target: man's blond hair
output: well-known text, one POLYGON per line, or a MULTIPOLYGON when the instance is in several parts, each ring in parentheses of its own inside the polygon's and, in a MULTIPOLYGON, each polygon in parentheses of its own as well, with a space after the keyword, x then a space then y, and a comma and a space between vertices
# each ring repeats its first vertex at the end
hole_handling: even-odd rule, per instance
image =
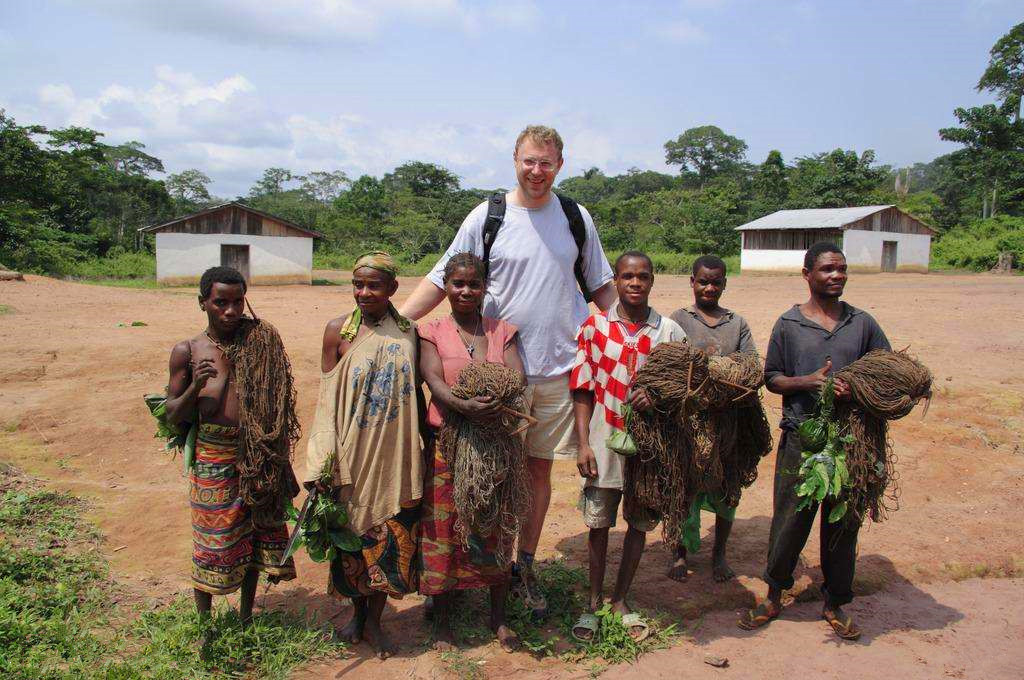
POLYGON ((562 157, 563 147, 563 141, 557 130, 551 127, 540 125, 529 125, 520 133, 516 141, 515 150, 517 154, 520 146, 527 138, 536 143, 544 145, 549 143, 554 145, 557 150, 559 159, 562 157))

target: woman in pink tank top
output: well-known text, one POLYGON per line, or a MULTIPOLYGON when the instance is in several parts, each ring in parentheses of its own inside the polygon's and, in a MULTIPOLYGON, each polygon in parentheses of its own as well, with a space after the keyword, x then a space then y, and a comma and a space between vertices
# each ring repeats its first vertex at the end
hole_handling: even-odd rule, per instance
MULTIPOLYGON (((426 420, 433 432, 442 426, 447 409, 452 409, 469 418, 488 417, 495 413, 497 405, 489 396, 466 400, 454 397, 450 390, 462 369, 473 360, 503 364, 522 372, 523 367, 516 343, 517 328, 505 321, 483 317, 479 312, 485 291, 484 268, 481 259, 470 253, 462 253, 450 258, 444 273, 445 288, 451 308, 450 316, 417 325, 420 341, 420 372, 432 392, 426 420)), ((433 597, 438 649, 454 649, 454 637, 450 623, 451 594, 455 590, 490 587, 490 626, 504 649, 511 651, 519 647, 517 635, 505 624, 505 603, 508 587, 508 573, 497 566, 493 550, 494 542, 487 537, 472 537, 467 550, 455 532, 456 514, 453 498, 453 478, 447 465, 433 445, 425 452, 428 458, 420 527, 422 566, 420 593, 433 597)))

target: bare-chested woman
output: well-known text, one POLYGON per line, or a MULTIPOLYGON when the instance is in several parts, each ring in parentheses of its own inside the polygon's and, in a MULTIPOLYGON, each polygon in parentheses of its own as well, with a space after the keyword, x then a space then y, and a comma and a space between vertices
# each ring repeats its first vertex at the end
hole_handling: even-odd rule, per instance
POLYGON ((232 343, 242 324, 247 283, 238 271, 227 267, 213 267, 204 273, 200 282, 199 307, 208 317, 207 328, 194 338, 177 343, 172 350, 166 408, 168 420, 174 424, 189 424, 198 416, 198 431, 194 464, 190 471, 190 495, 193 537, 192 578, 197 609, 204 616, 210 612, 213 595, 226 595, 241 588, 240 618, 246 623, 251 617, 259 571, 264 571, 271 582, 295 578, 295 567, 291 559, 279 566, 288 537, 285 525, 281 522, 266 526, 256 526, 249 508, 240 497, 238 468, 239 405, 234 368, 227 359, 224 348, 232 343))

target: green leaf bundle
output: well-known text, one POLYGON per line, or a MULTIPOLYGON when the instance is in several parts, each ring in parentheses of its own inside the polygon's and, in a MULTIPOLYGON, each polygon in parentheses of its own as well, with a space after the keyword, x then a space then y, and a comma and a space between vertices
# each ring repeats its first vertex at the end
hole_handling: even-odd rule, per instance
MULTIPOLYGON (((296 529, 301 533, 285 557, 292 556, 300 547, 305 547, 310 559, 316 562, 331 561, 337 557, 339 551, 356 552, 362 549, 362 539, 347 526, 349 519, 344 504, 335 500, 328 494, 319 494, 308 510, 301 526, 296 529)), ((298 511, 290 504, 287 509, 288 519, 298 521, 298 511)))
POLYGON ((815 416, 801 424, 797 432, 803 447, 801 464, 798 473, 801 480, 795 494, 801 499, 796 510, 807 508, 828 498, 834 501, 828 520, 832 524, 839 521, 847 514, 848 504, 844 496, 852 486, 846 461, 847 447, 854 443, 854 438, 848 434, 843 434, 843 430, 835 417, 834 403, 835 397, 833 378, 829 377, 823 386, 815 416))

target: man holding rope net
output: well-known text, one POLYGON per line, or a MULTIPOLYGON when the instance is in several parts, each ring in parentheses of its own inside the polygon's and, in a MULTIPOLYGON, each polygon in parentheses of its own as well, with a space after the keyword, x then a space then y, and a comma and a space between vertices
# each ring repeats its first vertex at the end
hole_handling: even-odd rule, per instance
POLYGON ((585 209, 569 199, 555 195, 551 189, 563 162, 563 141, 555 129, 543 126, 529 126, 518 136, 513 157, 518 186, 512 192, 495 194, 468 214, 450 247, 402 307, 402 313, 413 320, 423 317, 445 299, 443 272, 450 257, 467 251, 483 258, 487 290, 482 311, 486 317, 504 320, 518 328, 518 344, 528 384, 525 395, 531 417, 536 420, 526 432, 527 465, 533 502, 520 534, 518 555, 513 568, 513 592, 539 617, 547 613, 547 601, 538 586, 532 566, 551 496, 551 471, 554 458, 569 458, 577 451, 568 381, 576 350, 575 334, 588 315, 587 300, 592 299, 599 309, 606 310, 616 301, 612 273, 591 216, 585 209))
MULTIPOLYGON (((719 302, 727 283, 725 262, 717 256, 705 255, 694 260, 690 281, 694 296, 694 305, 676 311, 670 316, 684 331, 689 342, 711 356, 723 356, 738 352, 757 352, 748 323, 740 316, 720 306, 719 302)), ((667 574, 669 578, 682 582, 688 578, 687 554, 696 552, 700 548, 701 510, 707 510, 716 513, 715 538, 712 554, 712 572, 715 581, 724 582, 736 576, 725 560, 726 545, 735 519, 736 506, 728 504, 721 494, 704 493, 695 497, 689 516, 680 531, 680 538, 675 548, 674 559, 667 574)))
MULTIPOLYGON (((875 349, 891 350, 890 344, 876 321, 867 313, 839 300, 848 279, 846 259, 841 250, 832 243, 821 242, 813 245, 806 251, 802 273, 810 292, 809 299, 784 313, 773 328, 765 363, 765 384, 770 391, 783 395, 782 435, 777 455, 774 486, 774 510, 770 532, 768 557, 764 578, 769 586, 768 599, 742 617, 737 625, 749 631, 767 624, 780 615, 782 592, 794 585, 793 573, 815 519, 819 502, 797 510, 801 500, 797 494, 803 447, 796 429, 802 422, 814 415, 818 394, 830 373, 842 369, 875 349)), ((856 640, 861 632, 841 607, 851 601, 859 523, 827 521, 834 503, 827 497, 822 502, 820 543, 824 601, 822 616, 841 639, 856 640)), ((834 387, 836 400, 850 399, 850 385, 836 377, 834 387)))
POLYGON ((624 456, 617 451, 615 438, 624 436, 630 411, 645 411, 652 405, 646 392, 632 387, 633 376, 655 346, 662 342, 680 342, 687 336, 675 321, 662 317, 648 305, 648 301, 654 278, 652 261, 645 253, 627 250, 615 262, 615 284, 619 302, 607 311, 592 315, 583 323, 578 336, 578 352, 570 380, 573 398, 575 424, 579 445, 577 465, 584 482, 579 505, 588 528, 590 611, 582 614, 572 629, 573 636, 582 641, 589 641, 597 634, 599 622, 595 612, 602 607, 609 531, 615 525, 620 501, 628 528, 624 540, 621 560, 610 604, 612 610, 622 615, 622 624, 637 642, 647 637, 649 626, 639 614, 630 610, 625 600, 644 550, 646 533, 654 529, 660 518, 656 510, 638 505, 633 497, 623 494, 624 456))

